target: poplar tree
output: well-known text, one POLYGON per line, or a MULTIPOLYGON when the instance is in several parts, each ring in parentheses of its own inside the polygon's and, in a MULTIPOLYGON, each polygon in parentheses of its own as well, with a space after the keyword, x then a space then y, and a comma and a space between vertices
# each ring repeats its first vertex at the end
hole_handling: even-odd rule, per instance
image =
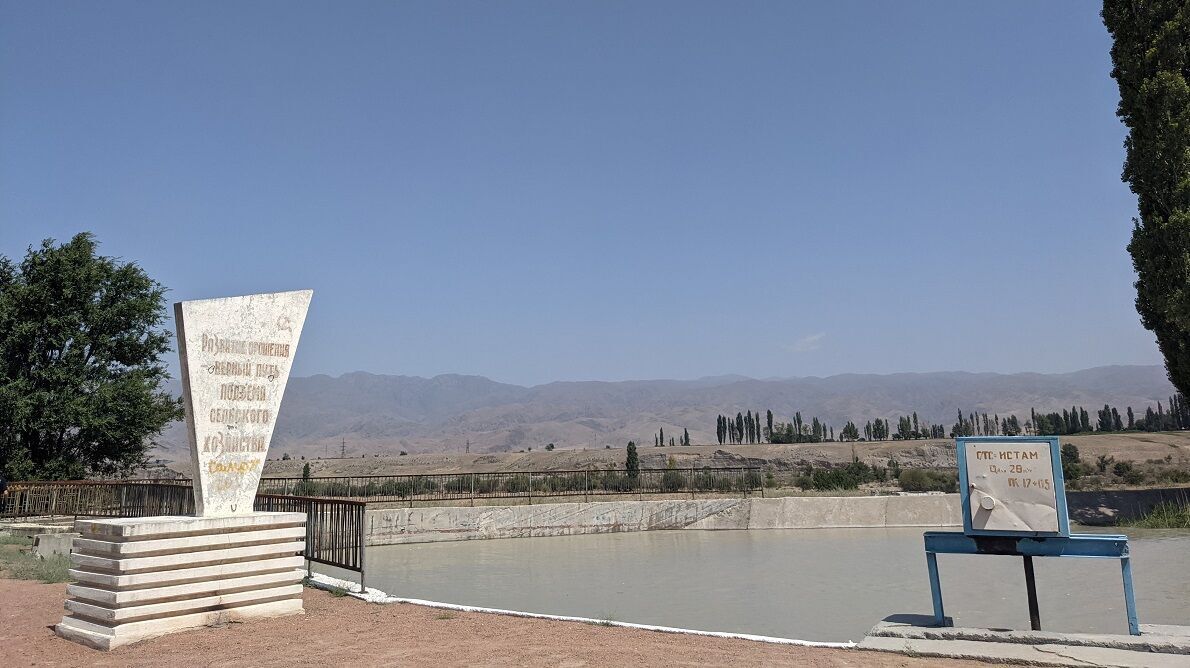
POLYGON ((1143 325, 1155 334, 1171 382, 1182 394, 1190 394, 1190 80, 1190 6, 1183 0, 1105 0, 1101 17, 1114 41, 1111 51, 1113 67, 1111 74, 1118 84, 1121 99, 1116 113, 1130 132, 1124 143, 1126 154, 1122 176, 1137 196, 1139 218, 1133 218, 1132 239, 1128 246, 1137 275, 1135 304, 1143 325))
POLYGON ((639 475, 640 468, 639 459, 637 451, 637 447, 634 441, 629 441, 627 448, 627 452, 625 464, 625 469, 630 482, 634 484, 639 475))

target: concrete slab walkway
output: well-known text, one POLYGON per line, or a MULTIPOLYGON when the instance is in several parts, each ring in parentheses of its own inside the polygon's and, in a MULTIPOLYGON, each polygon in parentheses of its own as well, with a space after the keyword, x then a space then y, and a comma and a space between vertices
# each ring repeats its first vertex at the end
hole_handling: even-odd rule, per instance
POLYGON ((951 627, 942 628, 927 626, 924 616, 897 615, 880 622, 858 645, 860 649, 895 652, 915 656, 1021 663, 1042 666, 1060 666, 1136 668, 1190 668, 1190 626, 1141 625, 1141 636, 1105 634, 1079 634, 951 627))

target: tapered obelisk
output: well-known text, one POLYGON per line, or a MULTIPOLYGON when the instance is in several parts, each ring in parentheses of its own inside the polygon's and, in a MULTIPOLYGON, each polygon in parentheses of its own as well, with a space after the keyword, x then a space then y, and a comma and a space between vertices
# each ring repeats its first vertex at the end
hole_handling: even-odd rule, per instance
POLYGON ((313 293, 305 290, 183 302, 175 305, 187 429, 195 471, 193 479, 197 516, 250 514, 294 356, 313 293))

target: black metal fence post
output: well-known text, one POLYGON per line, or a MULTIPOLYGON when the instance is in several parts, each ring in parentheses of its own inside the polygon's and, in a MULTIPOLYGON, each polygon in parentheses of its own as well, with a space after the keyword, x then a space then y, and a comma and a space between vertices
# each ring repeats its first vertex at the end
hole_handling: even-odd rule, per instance
POLYGON ((358 528, 359 554, 360 590, 360 594, 366 594, 365 579, 366 555, 365 556, 366 540, 366 528, 365 524, 366 516, 366 506, 361 505, 355 510, 358 514, 357 523, 358 528))

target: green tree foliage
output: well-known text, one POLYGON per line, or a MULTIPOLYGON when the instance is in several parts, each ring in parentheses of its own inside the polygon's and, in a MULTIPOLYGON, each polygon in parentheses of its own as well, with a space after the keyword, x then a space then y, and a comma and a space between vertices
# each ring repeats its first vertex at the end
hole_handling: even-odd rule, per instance
POLYGON ((1082 469, 1079 450, 1076 446, 1070 443, 1063 443, 1060 449, 1060 455, 1064 478, 1069 481, 1077 480, 1082 475, 1082 469))
MULTIPOLYGON (((1131 408, 1127 408, 1127 427, 1120 411, 1109 405, 1098 411, 1095 421, 1084 407, 1076 406, 1058 412, 1040 413, 1033 409, 1024 425, 1015 414, 1004 417, 975 412, 964 414, 961 409, 957 409, 957 420, 950 429, 949 436, 1018 436, 1023 434, 1058 435, 1132 429, 1147 431, 1190 430, 1190 403, 1179 393, 1169 397, 1168 404, 1157 403, 1156 408, 1148 408, 1143 417, 1136 417, 1131 408)), ((751 412, 754 428, 753 432, 748 432, 749 416, 737 414, 737 420, 721 414, 717 416, 716 435, 720 444, 752 442, 753 437, 777 444, 807 443, 835 440, 833 428, 817 417, 812 417, 808 425, 798 411, 790 422, 772 422, 772 410, 766 412, 766 424, 760 425, 760 411, 751 412)), ((877 418, 866 422, 862 431, 863 439, 871 441, 948 438, 946 426, 922 420, 916 412, 897 417, 896 432, 892 431, 891 419, 877 418)), ((860 428, 849 419, 838 433, 841 441, 860 440, 860 428)))
POLYGON ((843 428, 840 435, 842 440, 847 441, 853 441, 858 440, 859 436, 858 428, 856 426, 853 421, 848 421, 843 428))
POLYGON ((170 335, 161 327, 165 319, 164 288, 133 263, 97 255, 97 242, 86 232, 59 246, 49 239, 36 249, 30 248, 20 265, 0 256, 0 468, 11 479, 58 479, 121 474, 143 463, 156 435, 170 422, 182 417, 181 402, 161 388, 168 375, 161 357, 169 351, 170 335))
POLYGON ((827 490, 856 489, 860 484, 876 481, 882 482, 887 480, 888 472, 885 468, 871 466, 854 459, 851 463, 841 466, 817 468, 809 467, 804 475, 798 479, 797 484, 804 489, 827 490))
POLYGON ((664 492, 673 492, 678 491, 685 486, 685 477, 682 472, 677 470, 677 465, 676 460, 672 455, 667 458, 666 469, 662 476, 661 487, 664 492))
POLYGON ((1125 141, 1126 156, 1122 176, 1137 197, 1139 218, 1135 220, 1129 249, 1137 275, 1136 306, 1144 326, 1155 333, 1171 381, 1182 394, 1190 394, 1190 80, 1190 6, 1183 0, 1105 0, 1101 16, 1114 41, 1111 51, 1113 69, 1111 74, 1118 84, 1120 99, 1117 114, 1130 131, 1125 141))
POLYGON ((929 491, 952 492, 957 491, 957 477, 954 473, 922 469, 903 469, 897 475, 898 483, 905 492, 924 492, 929 491))
POLYGON ((627 448, 627 454, 625 464, 625 468, 627 475, 631 481, 635 482, 639 475, 640 469, 639 456, 638 458, 637 447, 634 441, 629 441, 627 448))

